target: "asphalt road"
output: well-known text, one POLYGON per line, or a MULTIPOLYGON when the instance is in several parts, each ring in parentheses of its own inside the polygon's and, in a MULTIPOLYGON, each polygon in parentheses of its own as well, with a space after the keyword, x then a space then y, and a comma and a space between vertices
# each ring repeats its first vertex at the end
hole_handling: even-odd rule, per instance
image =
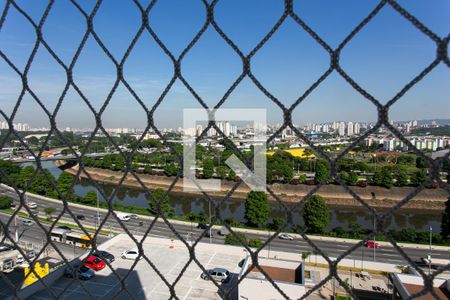
MULTIPOLYGON (((313 252, 312 248, 307 242, 302 239, 295 239, 290 241, 282 240, 275 238, 270 244, 270 250, 300 253, 307 251, 313 252)), ((337 257, 341 255, 353 245, 344 242, 328 241, 321 241, 315 240, 314 244, 330 257, 337 257)), ((405 259, 391 246, 383 246, 375 251, 375 261, 396 264, 406 264, 405 259)), ((195 228, 197 224, 188 225, 182 224, 173 224, 173 226, 180 235, 187 239, 189 235, 194 239, 198 238, 203 230, 195 228)), ((94 228, 95 224, 93 216, 95 213, 95 208, 89 208, 70 207, 74 215, 84 215, 87 219, 80 222, 84 225, 94 228)), ((123 223, 132 234, 142 235, 151 223, 147 220, 131 220, 123 223), (140 221, 144 221, 143 226, 138 225, 140 221)), ((151 236, 175 238, 174 232, 162 221, 158 220, 150 232, 151 236)), ((360 247, 346 257, 358 260, 374 261, 374 250, 364 247, 360 247)), ((44 207, 52 206, 56 208, 56 212, 54 216, 58 215, 62 210, 63 206, 46 201, 32 196, 28 196, 28 201, 37 203, 39 212, 42 216, 44 207)), ((425 257, 429 254, 427 249, 415 249, 413 244, 411 247, 403 248, 404 252, 414 261, 419 261, 421 257, 425 257)), ((123 231, 116 219, 110 216, 101 228, 106 231, 113 229, 123 231)), ((437 250, 433 250, 432 256, 436 258, 447 259, 450 257, 449 251, 437 250)), ((224 238, 213 231, 212 243, 224 244, 224 238)), ((18 197, 15 193, 0 188, 0 193, 6 194, 12 197, 18 204, 18 197)), ((258 238, 265 240, 268 235, 263 233, 259 234, 246 234, 250 238, 258 238)), ((70 215, 66 212, 61 219, 61 222, 68 221, 74 222, 70 215)), ((31 232, 26 237, 32 239, 39 239, 37 233, 34 237, 31 232)), ((267 245, 262 251, 265 256, 268 252, 269 248, 267 245)), ((208 242, 210 239, 204 236, 202 242, 208 242)), ((99 243, 103 238, 99 236, 99 243)), ((104 217, 105 213, 99 213, 104 217)))

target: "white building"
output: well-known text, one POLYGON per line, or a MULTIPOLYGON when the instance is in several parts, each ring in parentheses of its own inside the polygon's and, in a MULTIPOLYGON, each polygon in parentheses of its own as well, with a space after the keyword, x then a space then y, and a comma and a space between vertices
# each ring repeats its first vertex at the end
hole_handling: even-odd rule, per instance
POLYGON ((356 135, 360 134, 361 127, 359 123, 357 121, 354 125, 354 134, 356 135))
POLYGON ((347 135, 349 136, 353 136, 354 132, 353 131, 354 127, 353 129, 353 124, 352 122, 348 122, 347 125, 347 135))
POLYGON ((338 131, 339 135, 340 136, 344 136, 345 134, 345 122, 340 122, 339 125, 339 129, 338 127, 339 133, 338 131))

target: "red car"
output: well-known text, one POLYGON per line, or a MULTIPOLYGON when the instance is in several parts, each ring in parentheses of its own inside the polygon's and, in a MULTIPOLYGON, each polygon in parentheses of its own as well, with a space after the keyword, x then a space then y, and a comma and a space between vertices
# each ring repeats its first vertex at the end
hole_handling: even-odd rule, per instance
POLYGON ((89 257, 88 258, 84 263, 84 265, 93 270, 97 271, 101 270, 106 266, 105 262, 101 259, 93 255, 89 257))
POLYGON ((365 247, 372 248, 380 248, 380 245, 377 243, 373 241, 366 241, 364 245, 365 247))

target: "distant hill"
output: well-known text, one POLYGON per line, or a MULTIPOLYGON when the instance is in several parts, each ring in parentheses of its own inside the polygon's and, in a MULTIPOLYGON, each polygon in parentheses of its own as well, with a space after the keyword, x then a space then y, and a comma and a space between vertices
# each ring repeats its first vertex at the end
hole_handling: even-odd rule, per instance
POLYGON ((437 125, 450 125, 450 119, 429 119, 425 120, 416 120, 418 121, 418 125, 430 125, 433 121, 436 122, 437 125))

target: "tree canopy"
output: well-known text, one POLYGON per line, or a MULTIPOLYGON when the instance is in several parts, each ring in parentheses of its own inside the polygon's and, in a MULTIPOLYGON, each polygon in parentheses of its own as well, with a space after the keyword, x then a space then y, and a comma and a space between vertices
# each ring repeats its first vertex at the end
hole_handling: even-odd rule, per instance
POLYGON ((247 197, 245 203, 245 213, 244 217, 249 225, 252 226, 258 227, 266 223, 269 216, 270 210, 267 195, 263 192, 256 191, 252 191, 247 194, 247 197))
POLYGON ((328 207, 327 207, 325 199, 318 195, 313 195, 306 201, 303 213, 303 217, 307 230, 312 233, 321 233, 325 231, 328 226, 330 222, 331 215, 328 207))

